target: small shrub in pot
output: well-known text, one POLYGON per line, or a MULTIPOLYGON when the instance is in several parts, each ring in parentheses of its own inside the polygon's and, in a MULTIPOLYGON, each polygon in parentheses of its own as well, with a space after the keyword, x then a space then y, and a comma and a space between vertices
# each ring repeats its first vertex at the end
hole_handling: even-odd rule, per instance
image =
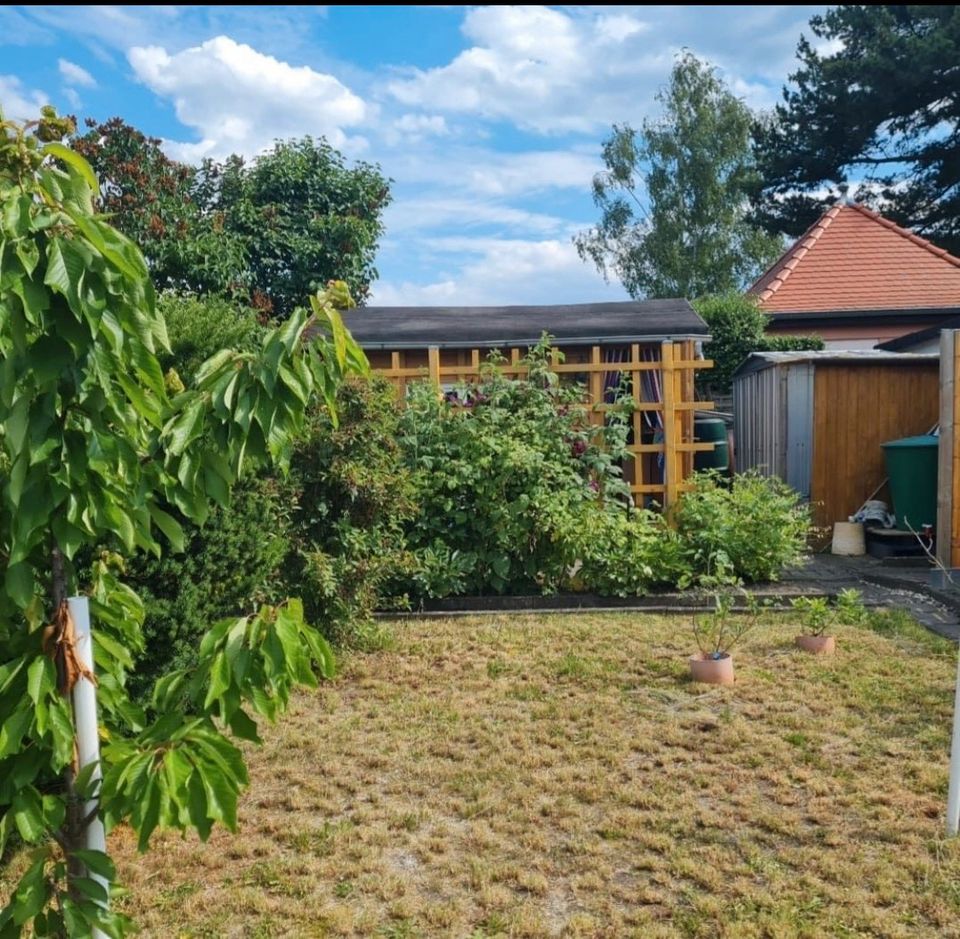
POLYGON ((863 622, 866 612, 860 592, 854 589, 847 589, 838 594, 835 604, 831 606, 828 597, 800 597, 793 600, 791 604, 794 610, 800 613, 806 632, 796 637, 796 643, 798 647, 812 654, 831 654, 835 651, 836 643, 835 636, 826 632, 837 624, 852 625, 863 622))
POLYGON ((705 575, 700 579, 700 587, 712 597, 713 610, 707 614, 695 613, 692 620, 694 637, 700 651, 690 658, 691 677, 693 681, 709 684, 728 685, 734 682, 733 659, 730 650, 749 631, 756 625, 762 608, 756 597, 743 589, 739 581, 730 574, 727 566, 721 565, 717 573, 705 575), (739 611, 734 608, 738 597, 743 601, 745 609, 739 611))

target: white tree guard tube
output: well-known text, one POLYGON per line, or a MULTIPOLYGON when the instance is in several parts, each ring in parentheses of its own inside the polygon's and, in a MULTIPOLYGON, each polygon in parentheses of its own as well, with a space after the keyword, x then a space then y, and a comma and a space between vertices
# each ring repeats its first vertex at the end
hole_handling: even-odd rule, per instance
MULTIPOLYGON (((81 675, 73 689, 73 704, 79 771, 91 764, 95 765, 91 779, 96 790, 101 779, 99 736, 97 713, 96 686, 81 675)), ((77 656, 84 667, 94 674, 93 651, 88 599, 84 597, 69 597, 68 602, 69 610, 75 626, 77 656)), ((85 818, 92 816, 83 833, 83 847, 88 850, 106 852, 105 830, 98 810, 98 799, 92 799, 85 802, 83 809, 85 818)), ((90 871, 89 876, 108 890, 108 884, 105 879, 90 871)), ((98 930, 94 930, 94 939, 105 935, 98 930)))
POLYGON ((958 653, 958 663, 955 696, 951 750, 949 783, 947 805, 947 835, 956 836, 960 827, 960 653, 958 653))

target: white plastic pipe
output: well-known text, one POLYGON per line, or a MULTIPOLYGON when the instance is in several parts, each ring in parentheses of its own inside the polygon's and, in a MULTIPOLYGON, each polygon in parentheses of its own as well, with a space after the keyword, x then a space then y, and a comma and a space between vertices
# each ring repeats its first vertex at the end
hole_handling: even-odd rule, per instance
MULTIPOLYGON (((96 686, 82 675, 75 684, 72 694, 79 770, 94 763, 91 780, 96 791, 101 778, 99 736, 97 713, 96 686)), ((76 650, 79 662, 94 675, 93 651, 88 598, 80 596, 68 598, 68 607, 76 630, 76 650)), ((98 798, 85 801, 83 808, 84 817, 93 816, 83 831, 83 849, 106 852, 105 830, 98 812, 98 798)), ((105 879, 90 871, 89 876, 108 890, 109 886, 105 879)), ((93 933, 94 939, 105 936, 102 932, 95 929, 93 933)))
POLYGON ((958 662, 954 709, 947 808, 947 836, 956 836, 960 830, 960 651, 958 651, 958 662))

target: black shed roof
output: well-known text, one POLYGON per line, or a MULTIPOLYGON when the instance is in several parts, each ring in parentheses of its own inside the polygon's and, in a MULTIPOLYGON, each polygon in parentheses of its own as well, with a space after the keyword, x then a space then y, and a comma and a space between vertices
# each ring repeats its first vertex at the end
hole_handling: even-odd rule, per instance
POLYGON ((364 307, 346 311, 344 321, 357 342, 365 349, 394 349, 436 347, 445 348, 490 348, 535 345, 546 331, 557 345, 649 342, 667 339, 702 339, 708 337, 708 327, 685 299, 658 299, 658 300, 558 305, 484 307, 364 307))

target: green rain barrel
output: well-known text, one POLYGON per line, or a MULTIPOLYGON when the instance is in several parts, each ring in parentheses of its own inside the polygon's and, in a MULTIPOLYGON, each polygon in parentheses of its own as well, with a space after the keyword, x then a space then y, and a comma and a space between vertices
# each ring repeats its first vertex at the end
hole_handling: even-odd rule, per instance
POLYGON ((925 524, 936 526, 937 507, 938 449, 939 437, 932 435, 921 435, 892 441, 882 444, 898 528, 905 530, 912 529, 919 532, 925 524))
POLYGON ((694 457, 694 467, 695 471, 714 469, 726 474, 730 468, 730 459, 727 428, 723 420, 716 418, 697 417, 694 423, 694 442, 715 443, 713 451, 695 452, 694 457))

